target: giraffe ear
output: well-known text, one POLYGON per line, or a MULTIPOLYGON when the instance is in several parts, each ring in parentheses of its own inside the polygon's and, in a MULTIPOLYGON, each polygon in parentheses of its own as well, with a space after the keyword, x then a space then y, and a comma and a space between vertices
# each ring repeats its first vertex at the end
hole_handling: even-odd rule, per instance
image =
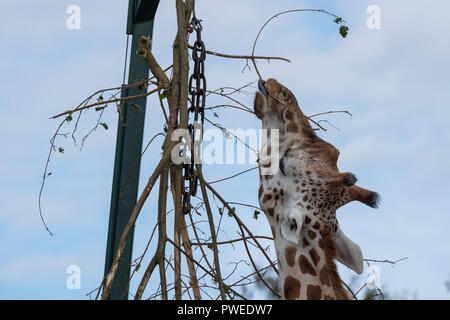
POLYGON ((337 252, 337 260, 352 270, 359 274, 363 273, 363 257, 361 249, 358 245, 351 240, 344 234, 340 228, 334 235, 335 244, 337 252))
POLYGON ((284 215, 284 221, 281 226, 281 234, 283 238, 298 245, 300 241, 300 231, 301 231, 304 219, 304 215, 298 210, 294 210, 289 208, 284 215))

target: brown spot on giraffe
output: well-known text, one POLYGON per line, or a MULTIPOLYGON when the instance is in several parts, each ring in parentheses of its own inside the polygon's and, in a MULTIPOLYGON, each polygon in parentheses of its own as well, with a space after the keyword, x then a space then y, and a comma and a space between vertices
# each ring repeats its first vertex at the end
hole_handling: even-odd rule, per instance
POLYGON ((299 258, 299 263, 300 269, 303 274, 309 274, 313 276, 316 276, 317 274, 314 268, 307 258, 303 255, 302 254, 299 258))
POLYGON ((263 201, 261 202, 265 203, 270 200, 272 199, 272 195, 268 194, 266 194, 265 196, 264 194, 263 201))
POLYGON ((324 240, 320 239, 319 238, 318 245, 321 249, 324 249, 324 246, 323 241, 324 240))
POLYGON ((300 297, 300 293, 301 285, 300 281, 296 279, 291 276, 287 276, 284 282, 283 290, 284 294, 284 298, 287 300, 295 300, 299 298, 300 297))
POLYGON ((305 238, 307 237, 303 237, 302 240, 302 247, 305 248, 309 246, 310 245, 309 241, 305 238))
POLYGON ((308 233, 308 237, 312 240, 314 240, 316 237, 317 236, 315 232, 311 230, 308 230, 307 235, 308 233))
POLYGON ((293 267, 295 264, 295 260, 297 249, 297 248, 293 246, 290 246, 286 248, 285 253, 285 259, 287 263, 290 267, 293 267))
POLYGON ((296 132, 298 129, 298 127, 296 123, 294 122, 289 122, 287 125, 287 132, 296 132))
POLYGON ((320 257, 315 248, 312 248, 309 252, 310 255, 313 262, 315 266, 317 266, 320 260, 320 257))
POLYGON ((320 286, 314 285, 308 285, 307 290, 307 299, 310 300, 320 300, 322 296, 322 291, 320 286))
POLYGON ((285 115, 285 119, 287 120, 291 120, 289 121, 293 120, 294 114, 292 111, 288 110, 286 110, 285 115))
POLYGON ((304 221, 304 222, 307 226, 311 221, 311 218, 310 217, 306 215, 304 221))
POLYGON ((320 224, 319 221, 316 221, 312 227, 317 230, 320 228, 320 224))

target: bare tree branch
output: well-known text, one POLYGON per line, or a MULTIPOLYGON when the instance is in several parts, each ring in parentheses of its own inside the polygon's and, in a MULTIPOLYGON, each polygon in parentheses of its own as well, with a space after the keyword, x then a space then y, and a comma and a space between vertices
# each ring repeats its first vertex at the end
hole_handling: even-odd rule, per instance
POLYGON ((127 224, 119 241, 117 251, 110 270, 106 276, 106 278, 102 294, 102 300, 108 299, 109 295, 112 285, 113 280, 117 271, 119 263, 121 259, 128 237, 133 228, 141 210, 153 187, 156 181, 160 175, 164 167, 169 163, 170 159, 170 152, 175 143, 171 141, 167 143, 167 148, 164 153, 162 158, 159 163, 155 169, 142 193, 135 206, 133 210, 130 218, 127 224))

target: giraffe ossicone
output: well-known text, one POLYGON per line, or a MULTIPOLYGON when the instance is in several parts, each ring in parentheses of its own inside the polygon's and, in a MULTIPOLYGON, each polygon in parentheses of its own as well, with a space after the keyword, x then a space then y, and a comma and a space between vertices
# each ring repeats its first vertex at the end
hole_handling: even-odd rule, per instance
POLYGON ((355 185, 357 178, 352 172, 340 173, 337 167, 339 152, 334 146, 318 137, 301 110, 295 97, 289 90, 274 79, 270 79, 265 82, 259 81, 254 103, 254 111, 258 118, 262 120, 262 126, 271 137, 278 135, 276 143, 270 138, 262 145, 261 153, 264 157, 264 161, 259 162, 260 176, 259 201, 271 227, 278 260, 281 294, 284 299, 349 299, 348 295, 344 288, 335 263, 335 259, 359 274, 363 271, 363 258, 361 248, 343 233, 336 218, 336 210, 349 202, 356 200, 376 209, 379 197, 377 193, 355 185), (277 170, 266 171, 267 166, 273 168, 277 164, 277 170))

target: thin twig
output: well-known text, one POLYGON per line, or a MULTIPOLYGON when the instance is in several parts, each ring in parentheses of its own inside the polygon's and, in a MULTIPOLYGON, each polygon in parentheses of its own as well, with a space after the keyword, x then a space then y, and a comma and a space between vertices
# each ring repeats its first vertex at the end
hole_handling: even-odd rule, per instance
MULTIPOLYGON (((264 60, 279 60, 291 63, 291 60, 281 57, 264 56, 244 55, 235 55, 225 54, 217 52, 206 50, 206 53, 209 54, 220 57, 235 59, 244 59, 249 60, 247 59, 264 60)), ((189 49, 193 49, 193 46, 189 46, 189 49)))
POLYGON ((205 186, 201 166, 197 164, 197 174, 200 179, 200 186, 208 218, 210 228, 212 244, 215 268, 216 272, 216 279, 219 285, 220 293, 222 300, 226 300, 225 293, 224 285, 221 273, 220 263, 219 260, 217 244, 216 245, 217 240, 212 212, 209 202, 208 195, 205 186))
POLYGON ((158 88, 157 88, 143 94, 125 97, 102 101, 81 107, 66 111, 57 115, 51 117, 50 119, 55 119, 65 115, 71 114, 77 112, 94 107, 100 105, 118 102, 122 101, 126 101, 137 98, 146 97, 158 91, 158 88))
MULTIPOLYGON (((257 42, 263 30, 268 24, 271 21, 275 18, 281 15, 289 13, 298 12, 313 12, 324 13, 329 15, 335 18, 339 18, 338 16, 322 9, 292 9, 294 10, 289 10, 281 12, 278 13, 267 20, 260 29, 256 37, 252 48, 252 52, 251 56, 253 57, 254 55, 257 42)), ((263 80, 263 79, 257 68, 255 59, 254 58, 250 58, 260 79, 263 80)))
POLYGON ((228 177, 217 180, 210 182, 207 183, 212 184, 225 181, 231 179, 248 172, 253 170, 258 169, 258 167, 254 167, 252 168, 251 168, 236 174, 228 177))

